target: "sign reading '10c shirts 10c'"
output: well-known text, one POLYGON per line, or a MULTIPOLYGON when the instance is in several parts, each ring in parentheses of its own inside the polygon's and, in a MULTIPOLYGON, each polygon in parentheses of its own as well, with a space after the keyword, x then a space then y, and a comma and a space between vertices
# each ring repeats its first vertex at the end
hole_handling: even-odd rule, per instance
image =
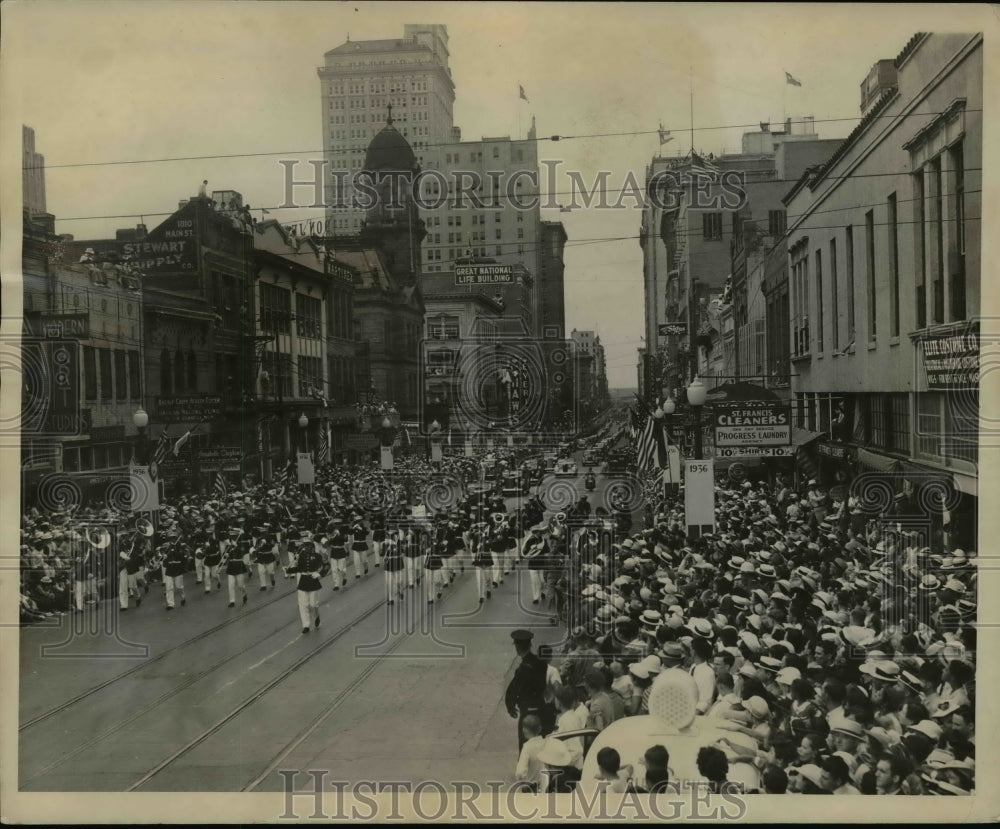
POLYGON ((728 403, 722 402, 713 404, 713 414, 715 429, 715 446, 720 447, 747 447, 786 446, 791 443, 791 425, 790 408, 787 403, 776 401, 745 401, 728 403))

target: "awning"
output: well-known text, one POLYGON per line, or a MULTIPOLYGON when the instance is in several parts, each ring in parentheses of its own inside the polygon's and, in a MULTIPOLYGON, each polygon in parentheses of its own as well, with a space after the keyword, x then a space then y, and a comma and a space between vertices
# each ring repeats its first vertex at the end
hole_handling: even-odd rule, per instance
POLYGON ((797 427, 793 425, 791 428, 791 441, 794 446, 805 446, 826 436, 827 432, 818 432, 797 427))
POLYGON ((919 485, 930 483, 939 483, 951 488, 958 488, 952 471, 921 464, 908 460, 899 462, 899 468, 912 483, 919 485))
POLYGON ((899 459, 891 457, 858 447, 856 457, 859 465, 874 471, 887 473, 892 472, 896 472, 900 467, 901 463, 899 459))

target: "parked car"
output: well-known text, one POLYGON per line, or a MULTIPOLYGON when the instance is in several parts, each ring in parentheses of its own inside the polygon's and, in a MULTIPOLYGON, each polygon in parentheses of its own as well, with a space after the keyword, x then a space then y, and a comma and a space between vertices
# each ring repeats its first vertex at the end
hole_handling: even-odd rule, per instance
POLYGON ((570 458, 565 458, 558 461, 556 465, 555 472, 556 476, 561 477, 569 477, 576 476, 578 470, 576 462, 570 458))

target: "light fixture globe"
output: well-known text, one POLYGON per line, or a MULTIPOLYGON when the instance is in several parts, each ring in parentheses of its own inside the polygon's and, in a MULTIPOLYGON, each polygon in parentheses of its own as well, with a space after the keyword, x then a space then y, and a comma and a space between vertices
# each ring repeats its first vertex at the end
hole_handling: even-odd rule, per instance
POLYGON ((309 420, 305 413, 302 413, 299 417, 297 422, 300 428, 304 429, 308 426, 309 420))
POLYGON ((133 422, 137 429, 145 429, 148 425, 149 421, 149 417, 145 410, 140 407, 139 409, 135 411, 132 418, 133 422))
POLYGON ((662 409, 665 415, 672 415, 675 411, 675 402, 669 398, 662 403, 662 409))
POLYGON ((707 389, 702 381, 696 376, 687 388, 687 398, 690 405, 695 407, 699 407, 705 404, 707 393, 707 389))
POLYGON ((392 422, 388 416, 383 418, 383 419, 381 424, 382 428, 387 430, 392 428, 392 422))

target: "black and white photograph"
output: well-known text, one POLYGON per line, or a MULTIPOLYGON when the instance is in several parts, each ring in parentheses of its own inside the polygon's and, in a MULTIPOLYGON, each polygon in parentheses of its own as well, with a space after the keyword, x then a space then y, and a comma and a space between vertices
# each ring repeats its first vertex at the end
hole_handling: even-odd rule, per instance
POLYGON ((996 710, 988 690, 997 680, 994 556, 996 379, 1000 333, 986 264, 996 259, 997 183, 987 163, 1000 141, 984 102, 995 81, 1000 17, 991 5, 202 2, 5 2, 0 60, 3 148, 0 460, 3 562, 1 812, 7 823, 711 821, 979 821, 995 819, 996 710), (827 809, 801 795, 849 795, 827 809))

